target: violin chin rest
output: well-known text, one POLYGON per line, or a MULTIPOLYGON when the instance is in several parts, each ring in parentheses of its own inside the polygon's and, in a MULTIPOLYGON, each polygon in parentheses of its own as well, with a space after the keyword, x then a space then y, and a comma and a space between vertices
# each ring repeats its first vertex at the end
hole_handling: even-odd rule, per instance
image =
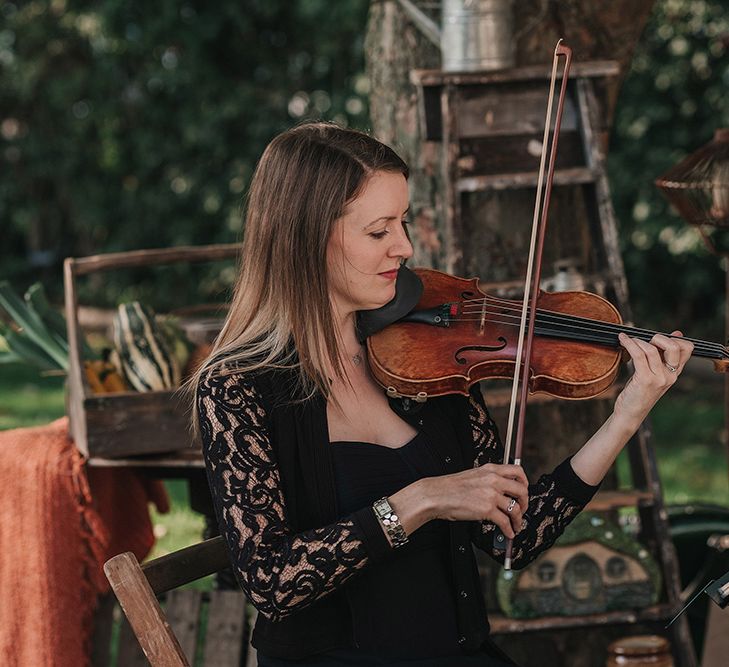
POLYGON ((407 315, 418 304, 423 292, 423 284, 419 276, 403 264, 399 268, 395 286, 396 290, 395 297, 389 302, 383 306, 374 310, 358 311, 356 319, 357 335, 360 343, 364 343, 367 338, 407 315))

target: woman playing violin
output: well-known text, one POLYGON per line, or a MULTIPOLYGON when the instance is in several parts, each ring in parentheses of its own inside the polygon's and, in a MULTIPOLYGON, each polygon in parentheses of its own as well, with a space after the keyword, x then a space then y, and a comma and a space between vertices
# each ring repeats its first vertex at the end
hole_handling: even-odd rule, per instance
POLYGON ((365 134, 326 123, 310 123, 278 135, 267 148, 256 169, 248 198, 241 266, 229 313, 210 359, 197 375, 197 418, 214 505, 238 581, 259 612, 253 638, 261 665, 472 665, 514 665, 489 639, 487 618, 472 546, 503 560, 492 539, 498 531, 513 539, 513 567, 522 567, 548 548, 592 497, 615 458, 658 399, 676 381, 693 349, 690 342, 657 334, 650 343, 620 335, 635 369, 607 420, 576 454, 531 485, 520 466, 502 464, 503 447, 477 385, 467 397, 452 395, 429 399, 418 411, 404 409, 400 400, 388 398, 372 378, 354 326, 357 312, 380 308, 393 299, 398 268, 413 254, 405 227, 408 211, 408 168, 394 151, 365 134))

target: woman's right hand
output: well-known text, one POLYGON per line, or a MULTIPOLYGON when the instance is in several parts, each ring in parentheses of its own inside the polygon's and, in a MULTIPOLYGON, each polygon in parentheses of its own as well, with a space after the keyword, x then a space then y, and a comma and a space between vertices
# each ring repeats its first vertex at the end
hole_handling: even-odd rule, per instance
POLYGON ((528 506, 528 482, 522 466, 490 463, 479 467, 456 473, 422 480, 425 485, 425 493, 432 501, 432 518, 456 521, 491 521, 499 527, 507 538, 512 539, 522 528, 522 517, 528 506))

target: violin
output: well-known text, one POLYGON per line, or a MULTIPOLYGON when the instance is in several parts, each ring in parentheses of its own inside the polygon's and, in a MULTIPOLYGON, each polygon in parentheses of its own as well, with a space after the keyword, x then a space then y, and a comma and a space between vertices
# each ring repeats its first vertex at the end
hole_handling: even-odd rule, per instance
MULTIPOLYGON (((423 285, 415 306, 405 316, 367 336, 368 359, 373 376, 391 397, 406 397, 419 401, 450 393, 467 394, 474 383, 491 378, 512 378, 517 358, 517 339, 522 302, 488 295, 479 289, 478 278, 465 279, 428 269, 416 269, 414 273, 423 285)), ((619 332, 647 341, 657 332, 624 325, 617 309, 603 297, 587 292, 548 292, 539 290, 529 373, 529 393, 543 392, 564 399, 585 399, 595 397, 609 388, 616 378, 625 354, 618 340, 619 332)), ((694 345, 693 356, 713 359, 716 371, 725 372, 729 367, 729 352, 724 345, 688 338, 694 345)), ((401 294, 398 300, 407 302, 407 297, 401 294)))

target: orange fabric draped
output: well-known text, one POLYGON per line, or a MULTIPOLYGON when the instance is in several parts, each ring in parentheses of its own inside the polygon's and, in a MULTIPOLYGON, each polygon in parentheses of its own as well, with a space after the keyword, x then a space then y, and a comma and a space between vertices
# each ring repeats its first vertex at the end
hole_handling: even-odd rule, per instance
POLYGON ((162 482, 148 480, 132 470, 124 468, 88 469, 69 436, 67 417, 44 426, 0 432, 0 664, 9 667, 74 667, 87 665, 97 596, 109 589, 101 567, 108 558, 123 551, 133 551, 140 561, 148 554, 155 541, 147 502, 154 502, 162 513, 170 508, 162 482))

